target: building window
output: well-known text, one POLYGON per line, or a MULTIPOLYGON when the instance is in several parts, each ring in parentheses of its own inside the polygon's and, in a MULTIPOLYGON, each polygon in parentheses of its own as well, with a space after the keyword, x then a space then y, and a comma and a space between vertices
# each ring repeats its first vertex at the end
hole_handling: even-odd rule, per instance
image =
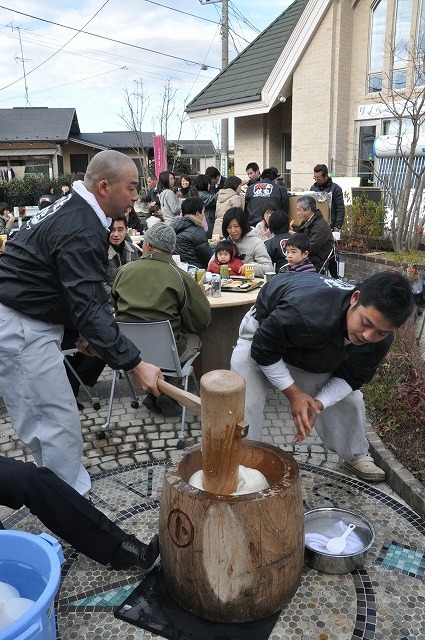
POLYGON ((383 62, 385 43, 385 32, 387 9, 387 0, 379 0, 372 9, 370 39, 369 68, 368 81, 368 91, 372 93, 382 91, 383 62))
POLYGON ((392 88, 396 91, 401 90, 406 88, 407 78, 407 71, 409 55, 409 46, 412 12, 412 0, 397 0, 397 6, 393 45, 393 51, 392 88))
POLYGON ((417 51, 416 49, 416 77, 415 81, 417 86, 425 85, 425 0, 422 0, 421 5, 418 24, 417 51))
POLYGON ((25 160, 25 174, 35 174, 39 173, 49 177, 49 168, 50 164, 49 159, 45 158, 40 158, 32 157, 25 160))

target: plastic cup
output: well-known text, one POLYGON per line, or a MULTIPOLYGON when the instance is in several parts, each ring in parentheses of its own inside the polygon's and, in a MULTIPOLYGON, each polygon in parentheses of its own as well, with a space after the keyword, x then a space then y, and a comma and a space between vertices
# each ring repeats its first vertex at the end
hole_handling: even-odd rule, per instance
POLYGON ((244 266, 244 275, 245 277, 250 279, 254 279, 255 275, 255 263, 245 263, 244 266))
POLYGON ((270 282, 270 281, 273 277, 275 274, 275 272, 273 271, 271 272, 267 272, 264 274, 265 282, 270 282))
POLYGON ((221 278, 228 279, 229 277, 229 268, 227 265, 224 265, 220 266, 220 274, 221 278))
POLYGON ((197 269, 196 274, 196 281, 199 283, 203 277, 205 273, 205 269, 197 269))

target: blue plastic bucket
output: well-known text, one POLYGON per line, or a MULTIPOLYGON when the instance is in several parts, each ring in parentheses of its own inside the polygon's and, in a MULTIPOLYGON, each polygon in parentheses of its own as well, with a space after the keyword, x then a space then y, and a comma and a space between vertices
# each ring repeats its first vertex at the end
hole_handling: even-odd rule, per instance
POLYGON ((54 606, 54 599, 59 587, 61 572, 61 565, 64 561, 61 545, 51 536, 47 534, 36 535, 12 530, 0 530, 0 580, 14 586, 19 592, 21 597, 29 598, 35 601, 34 605, 18 620, 10 625, 0 632, 0 640, 56 640, 56 630, 54 606))

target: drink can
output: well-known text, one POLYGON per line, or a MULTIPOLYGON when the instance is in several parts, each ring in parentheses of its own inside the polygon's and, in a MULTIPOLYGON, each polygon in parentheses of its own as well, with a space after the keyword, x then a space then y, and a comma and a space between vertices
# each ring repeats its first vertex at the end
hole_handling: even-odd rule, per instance
POLYGON ((229 277, 229 267, 226 265, 221 265, 220 268, 220 274, 221 278, 228 279, 229 277))

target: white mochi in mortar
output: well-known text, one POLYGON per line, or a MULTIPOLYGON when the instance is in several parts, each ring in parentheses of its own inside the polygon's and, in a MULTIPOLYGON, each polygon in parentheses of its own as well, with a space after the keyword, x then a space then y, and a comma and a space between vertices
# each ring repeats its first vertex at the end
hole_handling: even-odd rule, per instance
MULTIPOLYGON (((265 477, 259 470, 239 465, 238 474, 238 481, 236 491, 230 495, 240 495, 257 492, 268 488, 269 486, 265 477)), ((203 483, 203 473, 202 469, 195 472, 189 479, 189 484, 200 490, 204 490, 203 483)))

